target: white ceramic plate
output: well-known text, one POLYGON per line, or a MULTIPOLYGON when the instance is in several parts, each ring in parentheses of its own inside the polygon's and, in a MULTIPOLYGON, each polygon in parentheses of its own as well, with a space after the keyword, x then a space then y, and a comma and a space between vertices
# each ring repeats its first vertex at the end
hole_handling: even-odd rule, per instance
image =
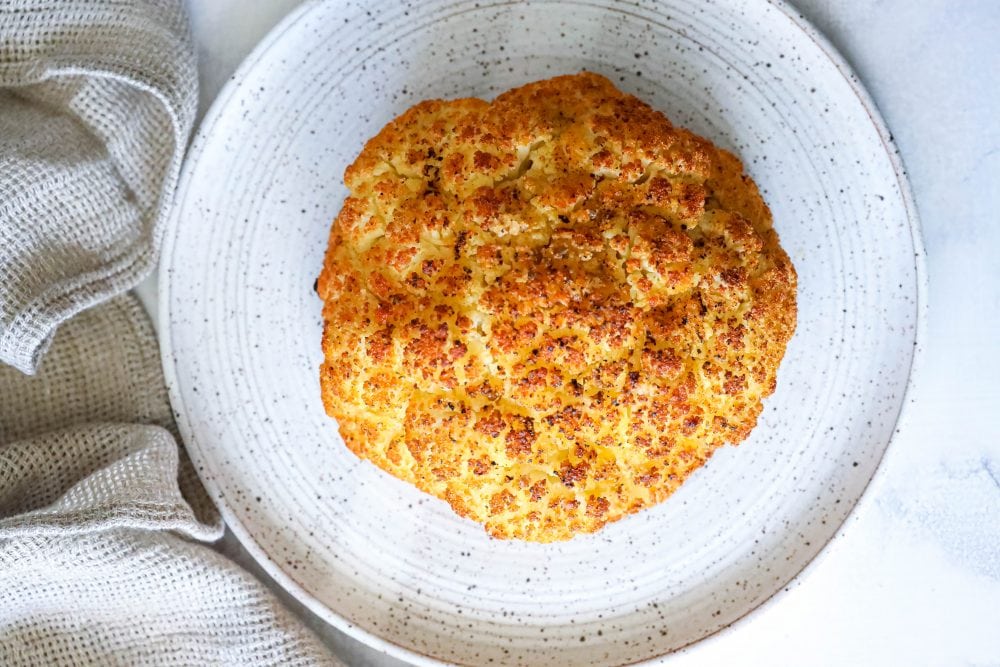
POLYGON ((468 664, 621 664, 661 656, 727 627, 786 586, 834 535, 872 477, 897 423, 911 371, 923 298, 919 232, 900 165, 878 114, 841 58, 787 6, 760 1, 720 0, 510 2, 447 0, 402 4, 365 0, 306 4, 273 32, 239 70, 205 121, 188 160, 162 262, 161 287, 164 362, 179 425, 202 477, 231 527, 269 573, 329 622, 374 645, 415 662, 449 661, 468 664), (555 545, 494 541, 440 502, 356 459, 343 445, 319 401, 320 303, 313 292, 330 224, 346 194, 341 175, 367 138, 413 103, 429 97, 491 96, 518 84, 584 68, 599 71, 688 127, 739 154, 772 208, 777 229, 799 272, 799 325, 759 425, 744 445, 722 449, 667 502, 593 534, 555 545))

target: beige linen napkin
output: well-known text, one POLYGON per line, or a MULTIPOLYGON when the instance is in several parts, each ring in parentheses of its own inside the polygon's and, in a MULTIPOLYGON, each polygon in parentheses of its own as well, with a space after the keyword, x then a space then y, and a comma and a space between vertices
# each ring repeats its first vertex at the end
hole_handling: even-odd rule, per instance
POLYGON ((134 285, 155 266, 166 201, 172 194, 197 105, 197 72, 185 14, 178 0, 6 0, 0 3, 0 361, 32 374, 57 326, 73 315, 134 285))
POLYGON ((223 524, 176 441, 153 330, 134 296, 118 296, 154 268, 162 227, 195 113, 196 71, 186 17, 178 0, 6 0, 0 3, 0 665, 338 665, 319 641, 258 580, 200 542, 220 538, 223 524))
POLYGON ((191 541, 217 539, 222 527, 190 470, 178 485, 178 449, 169 428, 172 422, 152 327, 136 298, 127 294, 77 316, 62 327, 36 376, 29 377, 10 367, 0 366, 0 563, 0 665, 299 665, 336 664, 317 638, 296 619, 256 579, 208 547, 191 541))

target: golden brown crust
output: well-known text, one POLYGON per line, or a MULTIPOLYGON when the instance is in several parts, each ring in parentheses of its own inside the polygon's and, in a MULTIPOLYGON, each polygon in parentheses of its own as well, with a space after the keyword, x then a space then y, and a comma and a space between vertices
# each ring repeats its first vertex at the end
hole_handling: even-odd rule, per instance
POLYGON ((318 290, 324 302, 322 398, 352 452, 449 503, 456 512, 484 524, 492 536, 543 541, 568 539, 665 499, 722 444, 742 441, 754 426, 796 322, 796 274, 773 229, 769 210, 735 156, 670 123, 664 116, 596 74, 584 73, 534 83, 504 93, 491 104, 477 99, 423 101, 374 136, 344 176, 351 193, 334 223, 318 290))

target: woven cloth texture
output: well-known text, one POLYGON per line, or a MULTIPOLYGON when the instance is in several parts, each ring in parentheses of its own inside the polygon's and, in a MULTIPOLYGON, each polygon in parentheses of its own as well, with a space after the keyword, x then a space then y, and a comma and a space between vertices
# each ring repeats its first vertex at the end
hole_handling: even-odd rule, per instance
POLYGON ((197 70, 187 22, 181 3, 170 0, 6 0, 0 4, 0 361, 33 374, 57 327, 73 315, 133 286, 153 268, 164 219, 165 200, 173 191, 197 106, 197 70))
POLYGON ((0 3, 0 665, 337 665, 322 643, 253 576, 205 544, 222 536, 223 524, 176 438, 153 328, 135 297, 122 294, 152 270, 196 108, 197 72, 186 16, 179 0, 6 0, 0 3))
POLYGON ((318 639, 255 578, 199 541, 220 538, 223 526, 188 464, 186 475, 174 436, 154 332, 137 299, 127 294, 80 314, 62 327, 35 377, 6 366, 0 368, 0 665, 337 665, 318 639))

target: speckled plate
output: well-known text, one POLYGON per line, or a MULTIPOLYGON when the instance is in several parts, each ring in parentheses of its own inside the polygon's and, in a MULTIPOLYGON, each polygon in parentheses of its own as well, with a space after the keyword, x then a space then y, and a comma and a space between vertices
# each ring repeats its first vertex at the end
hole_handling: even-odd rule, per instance
POLYGON ((623 664, 661 656, 720 631, 782 590, 833 537, 868 484, 893 433, 908 388, 923 298, 920 234, 895 149, 872 104, 842 59, 785 4, 761 1, 709 0, 512 2, 440 0, 406 4, 370 1, 307 3, 265 40, 221 94, 190 152, 163 256, 161 286, 164 363, 181 430, 202 477, 231 527, 270 574, 329 622, 376 646, 417 663, 508 664, 623 664), (568 543, 549 545, 495 541, 438 502, 347 452, 319 400, 320 304, 313 291, 330 224, 346 195, 341 174, 369 136, 413 103, 429 97, 492 96, 515 85, 584 68, 602 73, 683 124, 741 155, 772 209, 778 231, 800 274, 799 324, 758 427, 744 445, 722 449, 666 503, 568 543))

